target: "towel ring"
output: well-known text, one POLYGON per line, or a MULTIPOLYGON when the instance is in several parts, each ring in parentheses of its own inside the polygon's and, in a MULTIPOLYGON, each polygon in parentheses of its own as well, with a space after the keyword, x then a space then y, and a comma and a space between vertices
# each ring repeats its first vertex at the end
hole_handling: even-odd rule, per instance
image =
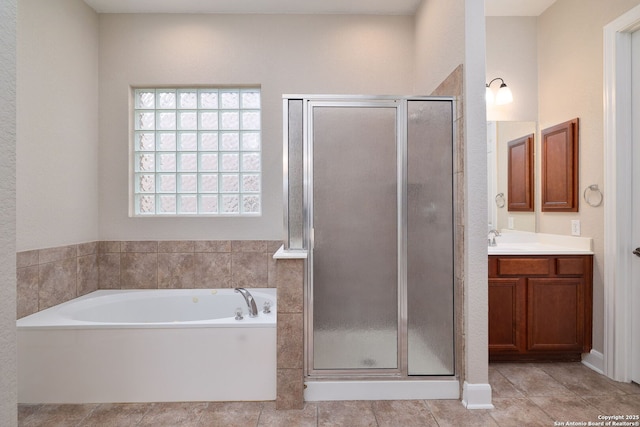
POLYGON ((585 188, 583 195, 585 202, 589 205, 593 207, 598 207, 602 204, 603 200, 603 194, 599 188, 597 184, 592 184, 585 188))
POLYGON ((500 208, 504 208, 505 204, 505 200, 504 193, 498 193, 495 197, 495 202, 497 207, 500 208))

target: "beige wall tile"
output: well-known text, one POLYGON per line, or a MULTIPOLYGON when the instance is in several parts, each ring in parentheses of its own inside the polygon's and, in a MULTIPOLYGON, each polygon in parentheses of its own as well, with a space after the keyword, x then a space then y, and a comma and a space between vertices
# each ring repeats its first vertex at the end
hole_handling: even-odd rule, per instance
POLYGON ((196 253, 194 256, 194 288, 227 288, 231 287, 231 253, 196 253))
POLYGON ((195 241, 158 241, 158 253, 190 253, 194 252, 195 246, 195 241))
POLYGON ((98 244, 98 249, 99 253, 117 253, 121 252, 121 242, 119 241, 100 241, 98 244))
POLYGON ((99 289, 120 289, 120 253, 102 253, 98 255, 98 266, 99 282, 98 280, 99 289))
POLYGON ((277 330, 277 368, 291 369, 296 368, 303 369, 304 350, 303 333, 303 313, 289 314, 278 313, 277 330))
POLYGON ((303 313, 303 307, 304 260, 278 260, 276 264, 276 284, 278 291, 278 313, 303 313))
POLYGON ((30 251, 17 252, 16 257, 16 268, 21 268, 25 267, 38 265, 39 261, 38 250, 32 250, 30 251))
POLYGON ((267 261, 267 286, 270 288, 277 288, 276 275, 277 264, 278 260, 273 259, 272 255, 268 254, 267 261))
POLYGON ((271 255, 272 255, 283 245, 283 241, 279 240, 269 240, 271 241, 267 241, 267 252, 271 255))
POLYGON ((158 253, 158 241, 122 241, 121 244, 121 252, 126 253, 158 253))
POLYGON ((38 283, 39 280, 38 265, 27 267, 17 269, 17 319, 34 313, 39 310, 38 299, 39 288, 38 283))
POLYGON ((95 254, 98 252, 98 243, 99 242, 95 241, 94 242, 90 242, 79 244, 77 246, 77 256, 81 256, 95 254))
MULTIPOLYGON (((24 268, 28 266, 42 267, 35 282, 39 285, 36 291, 23 278, 23 298, 18 309, 19 313, 31 313, 99 289, 207 288, 228 288, 234 286, 255 287, 278 287, 278 264, 272 257, 272 253, 280 247, 281 242, 265 240, 250 241, 100 241, 17 253, 17 268, 24 268), (26 296, 35 292, 39 295, 35 299, 26 296), (76 265, 75 272, 71 272, 71 264, 76 265), (57 284, 53 282, 58 279, 62 280, 57 284), (69 261, 62 264, 57 261, 69 261)), ((300 285, 283 289, 284 303, 288 311, 301 312, 302 277, 299 276, 300 285)), ((280 273, 286 285, 295 281, 297 273, 287 269, 297 261, 285 262, 280 273)), ((300 269, 304 264, 300 260, 300 269)))
POLYGON ((267 252, 267 241, 259 240, 246 240, 236 241, 235 239, 232 243, 232 252, 263 252, 263 253, 267 252))
POLYGON ((98 254, 94 254, 83 256, 79 256, 77 260, 77 289, 76 293, 78 297, 92 292, 98 289, 99 283, 98 254))
POLYGON ((76 297, 77 269, 77 258, 71 258, 39 265, 39 310, 41 310, 70 300, 76 297))
POLYGON ((194 288, 194 262, 195 254, 191 253, 158 253, 158 288, 181 289, 194 288))
POLYGON ((195 247, 195 252, 231 252, 231 245, 232 247, 231 241, 225 240, 227 241, 194 241, 195 247))
POLYGON ((246 287, 251 288, 264 287, 268 287, 268 274, 267 259, 268 255, 264 252, 234 252, 232 255, 232 283, 234 287, 246 287))
POLYGON ((302 369, 277 369, 277 388, 276 409, 280 410, 295 409, 303 409, 304 405, 303 390, 304 386, 303 379, 303 373, 302 369))
POLYGON ((69 245, 60 247, 48 248, 39 250, 39 264, 43 264, 66 259, 73 258, 77 256, 77 245, 69 245))
POLYGON ((132 253, 121 253, 121 259, 120 285, 122 289, 157 289, 158 285, 158 253, 146 253, 134 252, 132 253))

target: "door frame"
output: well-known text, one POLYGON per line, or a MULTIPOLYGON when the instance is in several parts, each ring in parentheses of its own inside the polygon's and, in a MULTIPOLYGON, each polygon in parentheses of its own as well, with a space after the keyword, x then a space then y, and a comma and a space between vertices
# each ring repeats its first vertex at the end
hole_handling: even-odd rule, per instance
POLYGON ((636 6, 604 27, 604 177, 607 199, 604 209, 604 247, 605 251, 604 268, 604 340, 603 373, 614 380, 627 382, 631 381, 632 363, 632 319, 633 301, 631 297, 632 289, 631 251, 632 243, 630 233, 632 222, 632 190, 630 177, 633 165, 631 156, 632 150, 631 45, 631 34, 640 28, 640 6, 636 6))

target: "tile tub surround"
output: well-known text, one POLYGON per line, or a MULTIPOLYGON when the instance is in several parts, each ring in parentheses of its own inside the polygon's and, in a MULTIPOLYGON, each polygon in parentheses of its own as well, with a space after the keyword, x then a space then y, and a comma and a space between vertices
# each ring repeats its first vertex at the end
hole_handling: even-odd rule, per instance
POLYGON ((275 263, 271 256, 281 245, 280 241, 257 240, 245 241, 102 241, 20 252, 17 253, 17 319, 99 289, 151 289, 257 287, 275 287, 275 263))
POLYGON ((68 246, 21 252, 17 254, 18 301, 17 318, 25 316, 99 289, 225 288, 234 286, 253 287, 274 287, 278 288, 277 365, 277 393, 276 408, 281 409, 299 409, 303 407, 303 299, 304 259, 273 259, 273 255, 281 245, 282 241, 101 241, 68 246))
POLYGON ((278 296, 277 349, 277 375, 276 408, 280 410, 300 409, 304 408, 304 375, 303 370, 304 350, 303 331, 304 327, 303 312, 304 259, 277 259, 275 263, 275 273, 278 296))
POLYGON ((99 274, 98 265, 98 242, 89 242, 80 244, 36 250, 18 252, 16 257, 17 291, 17 319, 97 290, 99 274))

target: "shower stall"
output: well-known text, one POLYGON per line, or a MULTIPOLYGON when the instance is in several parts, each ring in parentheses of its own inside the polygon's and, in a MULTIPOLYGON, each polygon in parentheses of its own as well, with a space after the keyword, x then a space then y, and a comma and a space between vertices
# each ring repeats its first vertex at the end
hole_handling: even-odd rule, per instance
POLYGON ((305 310, 304 319, 306 400, 338 399, 342 392, 361 386, 360 391, 343 398, 364 398, 378 386, 393 398, 457 398, 458 386, 455 368, 454 323, 454 125, 455 102, 452 98, 422 97, 296 95, 284 97, 284 131, 285 250, 308 250, 305 275, 305 310))

